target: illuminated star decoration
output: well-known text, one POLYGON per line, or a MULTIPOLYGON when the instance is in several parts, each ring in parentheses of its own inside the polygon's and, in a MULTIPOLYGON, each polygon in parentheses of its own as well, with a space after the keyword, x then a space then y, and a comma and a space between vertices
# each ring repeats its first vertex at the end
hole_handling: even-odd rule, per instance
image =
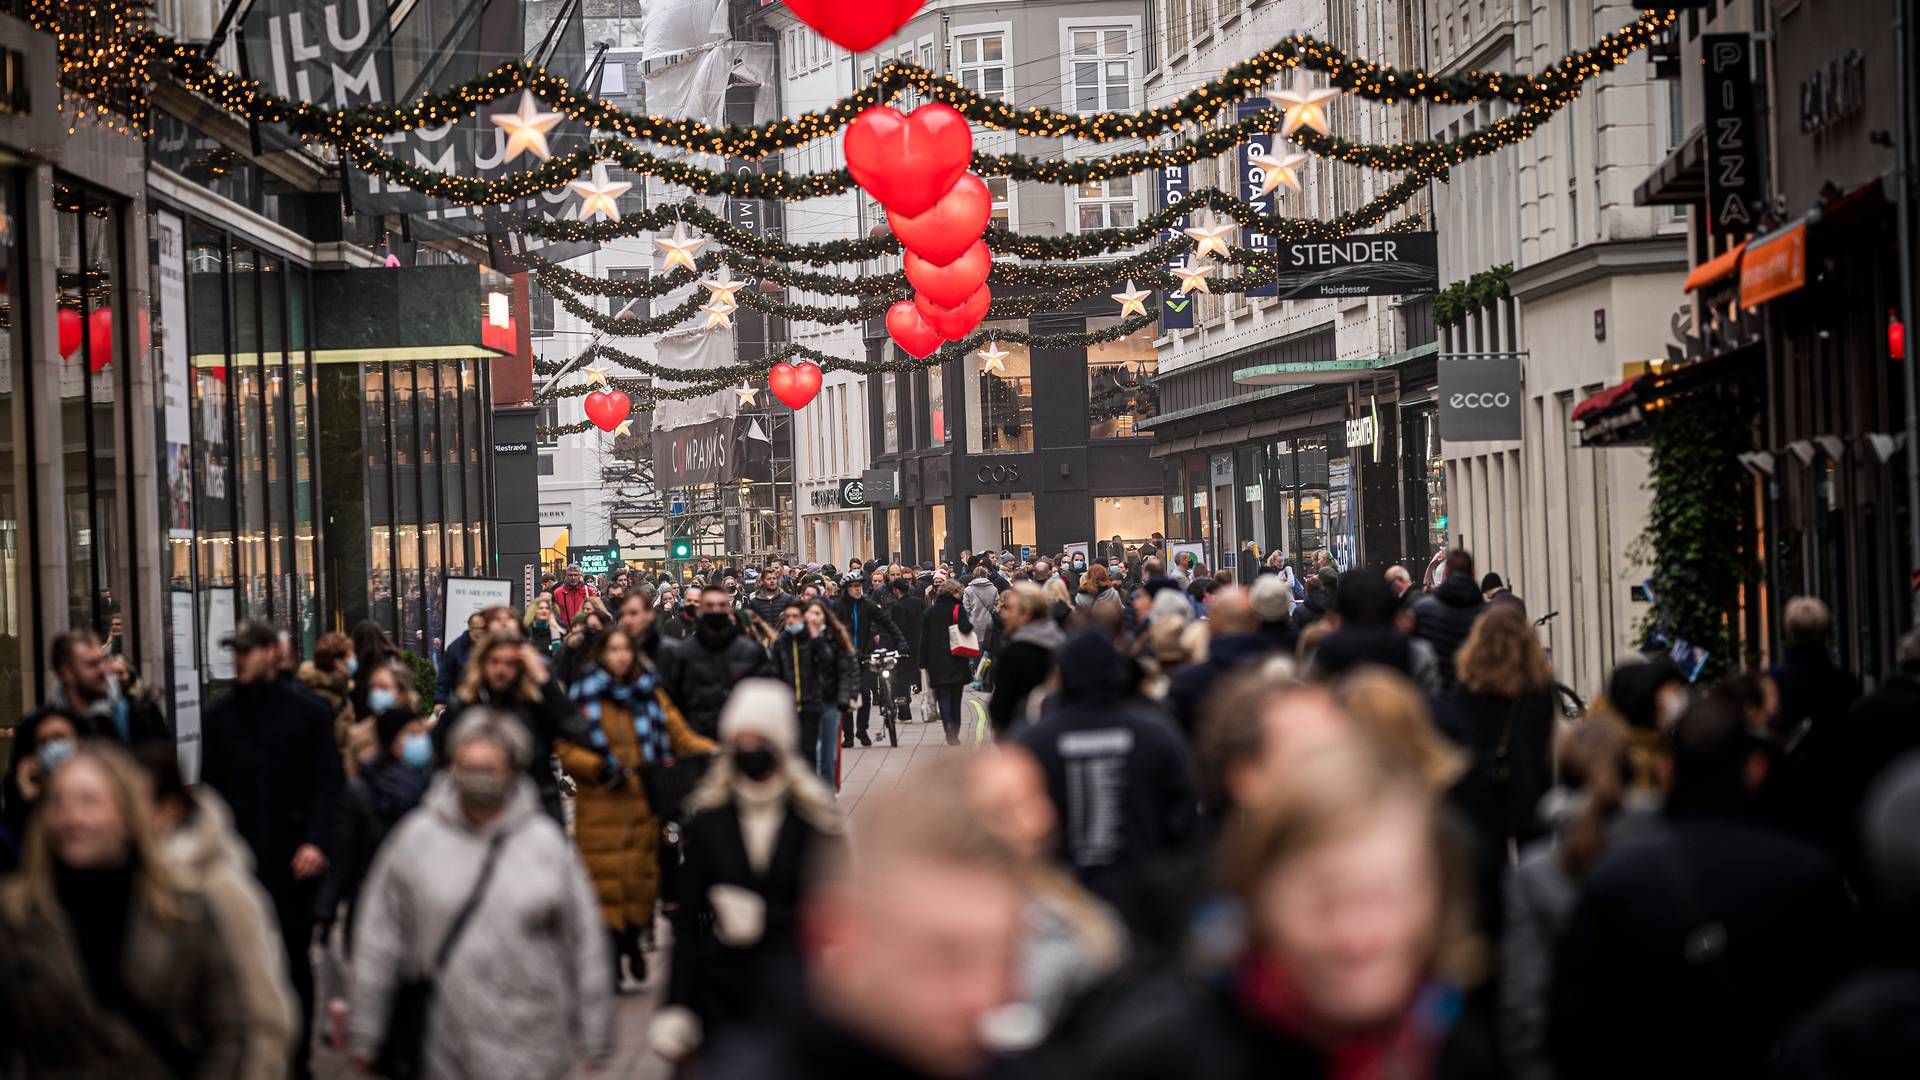
POLYGON ((516 112, 491 114, 488 119, 508 134, 503 157, 504 162, 514 160, 524 151, 530 150, 541 160, 548 160, 552 155, 547 141, 547 133, 565 118, 564 113, 539 111, 539 103, 531 93, 523 90, 516 112))
POLYGON ((633 183, 625 181, 611 181, 608 177, 604 163, 594 163, 591 180, 576 180, 568 182, 568 187, 582 197, 579 212, 580 220, 585 221, 602 216, 615 220, 620 218, 616 200, 632 188, 633 183))
POLYGON ((1266 95, 1275 106, 1284 110, 1285 118, 1281 133, 1282 137, 1289 136, 1303 126, 1324 135, 1329 131, 1325 106, 1343 93, 1336 87, 1315 88, 1306 74, 1300 72, 1291 88, 1268 91, 1266 95))
POLYGON ((1120 317, 1124 319, 1130 315, 1137 314, 1142 316, 1146 315, 1145 302, 1152 294, 1149 290, 1138 289, 1133 281, 1129 279, 1126 291, 1109 295, 1121 305, 1120 317))
POLYGON ((1198 292, 1211 294, 1206 276, 1214 271, 1215 267, 1211 262, 1197 261, 1191 256, 1183 266, 1173 268, 1171 272, 1180 279, 1179 293, 1188 294, 1198 292))
POLYGON ((670 237, 654 239, 653 243, 665 253, 662 271, 670 271, 679 265, 695 271, 694 255, 707 239, 689 236, 683 222, 676 222, 673 233, 670 237))
POLYGON ((1264 176, 1259 194, 1264 195, 1273 191, 1282 184, 1298 192, 1301 186, 1297 170, 1310 158, 1307 153, 1292 153, 1280 158, 1266 154, 1250 154, 1248 161, 1263 172, 1264 176))
POLYGON ((1184 234, 1198 242, 1194 254, 1194 258, 1204 258, 1216 252, 1223 260, 1230 254, 1224 239, 1238 227, 1237 223, 1230 220, 1226 224, 1215 223, 1211 225, 1190 227, 1184 230, 1184 234))
POLYGON ((978 354, 982 361, 982 371, 1004 372, 1006 358, 1011 355, 1010 351, 1000 348, 997 341, 991 341, 986 349, 980 350, 978 354))
POLYGON ((613 430, 611 434, 617 437, 630 435, 632 430, 632 423, 631 419, 623 419, 613 430))
POLYGON ((758 388, 744 383, 740 386, 732 389, 739 398, 739 406, 757 405, 758 388))
POLYGON ((735 308, 732 306, 715 303, 711 303, 699 309, 707 314, 708 318, 707 327, 711 328, 732 326, 730 317, 735 308))
POLYGON ((711 303, 732 307, 738 307, 735 292, 746 287, 747 283, 735 280, 710 280, 701 281, 701 286, 710 293, 711 303))
POLYGON ((590 385, 606 385, 606 376, 608 369, 593 364, 584 368, 583 372, 587 377, 590 385))

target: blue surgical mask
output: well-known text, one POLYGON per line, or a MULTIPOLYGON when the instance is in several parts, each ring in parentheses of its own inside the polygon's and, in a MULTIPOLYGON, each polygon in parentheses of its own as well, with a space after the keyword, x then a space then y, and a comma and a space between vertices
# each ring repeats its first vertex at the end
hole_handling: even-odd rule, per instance
POLYGON ((367 696, 369 710, 376 715, 389 711, 398 705, 398 695, 396 691, 381 687, 369 688, 367 696))
POLYGON ((1084 571, 1086 568, 1086 562, 1076 559, 1072 567, 1077 571, 1084 571))
POLYGON ((346 664, 349 675, 357 674, 359 667, 359 663, 356 655, 348 655, 346 664))
POLYGON ((400 759, 405 764, 418 768, 425 768, 430 765, 432 758, 432 746, 430 736, 425 732, 409 735, 403 740, 400 759))
POLYGON ((787 623, 784 628, 787 633, 796 635, 804 632, 805 626, 803 622, 787 623))
POLYGON ((37 758, 44 773, 50 774, 72 757, 76 751, 75 741, 67 738, 57 738, 41 744, 37 752, 37 758))

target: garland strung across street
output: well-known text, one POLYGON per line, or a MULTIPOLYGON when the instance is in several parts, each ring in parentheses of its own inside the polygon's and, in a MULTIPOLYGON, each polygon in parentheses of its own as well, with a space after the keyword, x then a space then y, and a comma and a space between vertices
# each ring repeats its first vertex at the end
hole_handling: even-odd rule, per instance
POLYGON ((894 61, 882 67, 867 85, 827 109, 751 127, 713 126, 699 120, 630 113, 575 91, 562 79, 526 63, 508 63, 451 88, 404 105, 377 103, 336 110, 267 94, 258 83, 221 68, 195 45, 152 34, 131 35, 126 51, 142 68, 166 68, 186 87, 245 120, 283 124, 300 136, 339 146, 463 119, 501 97, 524 90, 554 109, 597 130, 695 153, 754 160, 834 134, 862 111, 909 91, 956 108, 973 123, 1035 137, 1067 137, 1097 142, 1148 138, 1207 122, 1249 93, 1258 93, 1289 67, 1319 72, 1342 91, 1386 103, 1415 100, 1454 105, 1495 98, 1516 105, 1562 100, 1611 66, 1617 66, 1675 24, 1675 9, 1643 10, 1634 22, 1534 73, 1468 72, 1443 75, 1375 63, 1305 34, 1294 35, 1237 64, 1168 105, 1136 112, 1080 114, 1040 108, 1016 108, 913 64, 894 61))

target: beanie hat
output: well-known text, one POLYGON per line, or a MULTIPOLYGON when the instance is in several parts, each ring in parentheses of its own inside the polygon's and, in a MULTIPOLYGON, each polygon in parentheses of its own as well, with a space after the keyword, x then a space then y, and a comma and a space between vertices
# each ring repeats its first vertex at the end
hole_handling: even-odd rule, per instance
POLYGON ((763 678, 752 678, 736 684, 720 715, 718 733, 722 744, 730 744, 740 735, 753 734, 765 739, 783 754, 795 754, 798 741, 798 730, 792 690, 779 681, 763 678))
POLYGON ((405 726, 418 718, 411 710, 404 708, 391 708, 375 716, 375 729, 379 747, 383 754, 405 726))
POLYGON ((1264 622, 1274 622, 1288 618, 1293 604, 1293 598, 1290 590, 1278 574, 1260 576, 1252 586, 1249 594, 1251 607, 1258 618, 1264 622))

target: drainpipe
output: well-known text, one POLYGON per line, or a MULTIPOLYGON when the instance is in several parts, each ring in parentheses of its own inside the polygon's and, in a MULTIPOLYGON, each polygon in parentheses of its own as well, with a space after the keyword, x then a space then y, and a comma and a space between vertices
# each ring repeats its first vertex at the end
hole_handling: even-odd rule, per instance
MULTIPOLYGON (((1894 135, 1897 184, 1896 205, 1900 252, 1898 258, 1901 320, 1911 336, 1914 327, 1913 232, 1913 199, 1914 177, 1912 136, 1914 87, 1912 76, 1910 0, 1894 0, 1895 76, 1898 110, 1894 135)), ((1920 570, 1920 406, 1916 400, 1916 364, 1920 364, 1920 357, 1910 345, 1902 362, 1906 418, 1907 494, 1909 515, 1908 538, 1910 573, 1920 570)), ((1920 625, 1920 591, 1909 589, 1913 624, 1920 625)))

